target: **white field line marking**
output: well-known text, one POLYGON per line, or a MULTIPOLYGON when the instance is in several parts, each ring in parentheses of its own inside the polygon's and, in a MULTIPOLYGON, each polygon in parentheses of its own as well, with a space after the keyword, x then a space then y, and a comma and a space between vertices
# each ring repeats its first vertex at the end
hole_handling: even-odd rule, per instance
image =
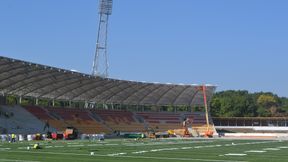
POLYGON ((196 149, 201 148, 203 148, 203 146, 195 146, 194 148, 196 149))
POLYGON ((104 144, 107 146, 115 146, 120 144, 104 144))
MULTIPOLYGON (((194 149, 207 148, 211 148, 220 147, 223 145, 219 145, 219 144, 217 145, 210 145, 202 146, 188 147, 172 148, 167 148, 157 149, 153 149, 149 151, 139 151, 135 153, 136 152, 132 152, 132 154, 141 153, 141 154, 149 152, 153 152, 168 151, 175 150, 184 149, 182 148, 187 149, 191 149, 196 148, 194 149)), ((262 142, 256 142, 242 143, 236 144, 232 143, 233 146, 242 145, 260 144, 273 142, 275 141, 271 141, 269 142, 266 141, 262 142)), ((113 153, 113 156, 122 155, 120 154, 115 153, 114 155, 113 153)), ((109 153, 108 155, 110 155, 109 153)))
POLYGON ((106 156, 115 156, 124 155, 128 153, 115 153, 113 154, 109 154, 106 156))
MULTIPOLYGON (((211 145, 214 147, 221 147, 223 146, 219 144, 217 145, 211 145)), ((208 147, 210 147, 209 145, 208 147)))
POLYGON ((27 149, 27 147, 19 147, 16 149, 27 149))
POLYGON ((80 143, 76 142, 74 143, 73 141, 72 143, 70 142, 66 143, 69 145, 73 145, 77 144, 76 145, 80 143))
MULTIPOLYGON (((65 146, 45 146, 43 147, 48 149, 49 148, 57 147, 60 148, 65 146)), ((27 147, 19 147, 16 149, 25 149, 26 151, 27 147)), ((72 147, 74 146, 69 146, 72 147)), ((67 147, 69 147, 68 145, 67 147)), ((75 145, 74 147, 76 147, 75 145)), ((1 149, 0 148, 0 150, 1 150, 1 149)))
POLYGON ((129 143, 125 143, 122 145, 129 146, 147 146, 162 145, 173 145, 188 144, 203 143, 211 143, 214 141, 182 141, 180 142, 170 142, 168 143, 164 142, 160 142, 146 143, 148 144, 144 143, 138 143, 134 144, 132 143, 133 144, 129 143))
MULTIPOLYGON (((44 146, 44 148, 54 148, 52 147, 56 148, 71 147, 82 147, 87 146, 91 147, 96 146, 103 146, 103 144, 91 144, 86 145, 80 144, 75 145, 77 144, 70 145, 72 144, 65 146, 58 146, 60 145, 56 146, 44 146)), ((105 145, 110 146, 117 145, 119 144, 104 144, 105 145)), ((27 147, 18 147, 18 149, 27 149, 27 147)), ((4 150, 4 148, 0 148, 0 150, 4 150)), ((29 144, 32 146, 33 146, 33 144, 29 144)))
POLYGON ((66 147, 84 147, 84 145, 69 145, 66 147))
POLYGON ((103 144, 88 144, 87 146, 91 147, 96 146, 103 146, 103 144))
POLYGON ((209 145, 205 146, 195 146, 194 148, 198 149, 199 148, 208 148, 221 147, 223 145, 209 145))
MULTIPOLYGON (((132 154, 137 154, 151 152, 167 151, 173 150, 186 149, 192 149, 192 147, 183 147, 181 148, 169 148, 157 149, 153 149, 149 151, 144 151, 132 152, 132 154)), ((266 141, 264 142, 258 142, 242 143, 236 144, 232 143, 233 146, 242 145, 258 144, 268 143, 270 143, 266 141)), ((209 145, 205 146, 197 146, 193 147, 196 149, 205 148, 209 148, 220 147, 223 145, 209 145)), ((245 155, 241 154, 224 154, 227 156, 241 156, 239 155, 245 156, 246 154, 245 155)), ((121 154, 112 154, 115 156, 119 155, 121 154)), ((274 142, 273 140, 272 142, 274 142)))
POLYGON ((24 160, 20 160, 6 159, 0 159, 0 161, 7 162, 39 162, 41 161, 36 161, 24 160))
POLYGON ((149 159, 164 160, 168 160, 183 161, 195 161, 210 162, 248 162, 246 161, 238 161, 226 160, 222 160, 206 159, 200 159, 184 158, 177 158, 161 157, 153 157, 137 156, 120 156, 118 157, 124 158, 128 158, 143 159, 149 159))
POLYGON ((264 153, 268 151, 258 150, 250 150, 248 151, 244 151, 247 153, 264 153))
MULTIPOLYGON (((242 161, 228 160, 224 160, 206 159, 201 159, 183 158, 178 158, 160 157, 154 157, 136 156, 117 156, 117 158, 125 158, 142 159, 148 159, 165 160, 169 160, 186 161, 195 161, 212 162, 249 162, 247 161, 242 161)), ((90 154, 86 154, 68 153, 50 152, 39 152, 21 151, 9 151, 7 152, 23 153, 38 154, 42 154, 59 155, 66 155, 71 156, 69 155, 80 156, 91 156, 90 154)), ((98 154, 94 154, 93 156, 106 157, 116 157, 114 156, 110 156, 98 154)), ((25 162, 29 162, 29 161, 23 161, 25 162)), ((35 161, 31 161, 30 162, 34 162, 35 161)))
MULTIPOLYGON (((192 149, 194 148, 192 147, 181 147, 179 148, 167 148, 157 149, 153 149, 149 151, 144 151, 132 152, 132 154, 141 154, 139 153, 143 154, 141 153, 153 152, 168 151, 178 150, 182 149, 183 150, 188 149, 192 149)), ((209 146, 199 146, 193 147, 196 148, 208 148, 219 147, 222 145, 211 145, 209 146)), ((120 155, 122 155, 118 153, 118 154, 116 153, 112 155, 115 156, 120 155)), ((112 154, 107 154, 110 155, 112 154)))
MULTIPOLYGON (((132 154, 138 154, 142 153, 141 154, 150 152, 154 152, 167 151, 178 150, 183 149, 181 150, 188 149, 193 149, 193 147, 182 147, 178 148, 167 148, 157 149, 153 149, 149 151, 144 151, 132 152, 132 154)), ((223 145, 210 145, 206 146, 195 146, 194 148, 198 149, 199 148, 209 148, 220 147, 223 145)), ((117 153, 115 153, 111 155, 115 156, 120 155, 122 154, 117 153)), ((110 155, 112 154, 107 154, 110 155)))
POLYGON ((250 142, 242 143, 238 143, 234 144, 236 143, 228 144, 223 145, 225 146, 231 146, 246 145, 260 144, 275 143, 279 141, 263 141, 261 142, 250 142))
POLYGON ((281 149, 277 148, 265 148, 262 150, 273 151, 279 151, 281 149))
POLYGON ((229 153, 227 154, 223 154, 226 156, 246 156, 248 154, 243 154, 233 153, 229 153))
POLYGON ((279 147, 277 148, 283 149, 287 149, 288 147, 286 146, 281 146, 283 147, 279 147))
POLYGON ((136 152, 132 152, 132 154, 138 154, 147 153, 149 151, 140 151, 136 152))
POLYGON ((180 149, 178 148, 163 148, 161 149, 154 149, 150 150, 150 152, 154 152, 165 151, 178 150, 180 149))
MULTIPOLYGON (((144 151, 146 150, 142 151, 132 152, 132 154, 141 154, 139 153, 143 154, 142 153, 152 152, 156 152, 165 151, 178 150, 182 148, 163 148, 161 149, 153 149, 149 151, 144 151)), ((111 155, 115 156, 120 155, 124 155, 120 153, 116 153, 114 154, 107 154, 110 156, 111 155)), ((125 154, 127 154, 126 152, 125 154)))
POLYGON ((0 148, 1 151, 6 150, 10 150, 12 148, 0 148))
MULTIPOLYGON (((38 154, 44 154, 59 155, 75 155, 82 156, 91 155, 89 154, 82 154, 72 153, 68 153, 54 152, 39 152, 25 151, 7 151, 7 152, 22 153, 38 154)), ((106 155, 95 154, 95 155, 100 156, 105 156, 106 158, 106 155)))

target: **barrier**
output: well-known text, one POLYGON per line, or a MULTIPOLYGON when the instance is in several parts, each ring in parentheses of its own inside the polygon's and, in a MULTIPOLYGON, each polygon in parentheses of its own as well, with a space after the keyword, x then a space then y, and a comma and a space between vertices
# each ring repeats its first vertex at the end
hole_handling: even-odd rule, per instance
POLYGON ((19 141, 21 141, 21 142, 25 140, 24 136, 20 134, 17 136, 19 137, 19 141))
POLYGON ((288 134, 286 133, 224 133, 224 136, 227 137, 242 138, 283 138, 283 137, 287 138, 288 136, 288 134))
POLYGON ((0 136, 1 137, 1 141, 4 142, 8 141, 8 139, 7 135, 3 134, 0 136))
POLYGON ((30 133, 28 136, 27 134, 27 139, 28 141, 32 141, 33 139, 33 137, 30 133))
MULTIPOLYGON (((17 135, 16 136, 16 141, 22 142, 25 141, 42 140, 47 140, 49 139, 46 134, 29 134, 27 135, 19 134, 17 135)), ((99 140, 103 140, 105 139, 105 135, 103 134, 82 134, 78 137, 82 140, 92 140, 90 141, 99 140)), ((0 141, 3 142, 10 142, 11 140, 11 134, 0 134, 0 141)), ((64 140, 63 135, 64 134, 59 134, 55 133, 55 140, 64 140)))

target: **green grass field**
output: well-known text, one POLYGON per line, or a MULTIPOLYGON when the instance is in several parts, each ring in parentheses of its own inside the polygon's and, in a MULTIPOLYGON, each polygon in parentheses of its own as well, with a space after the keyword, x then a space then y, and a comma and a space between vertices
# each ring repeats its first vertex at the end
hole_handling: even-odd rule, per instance
POLYGON ((82 141, 78 140, 72 141, 41 141, 39 142, 43 149, 31 149, 36 142, 8 143, 0 143, 0 161, 7 162, 84 162, 88 161, 109 162, 115 161, 120 162, 173 162, 178 161, 231 162, 240 162, 247 161, 256 162, 271 161, 275 162, 280 161, 288 161, 288 141, 282 140, 242 140, 220 139, 160 139, 156 140, 148 139, 140 140, 136 141, 132 139, 108 139, 104 141, 82 141))

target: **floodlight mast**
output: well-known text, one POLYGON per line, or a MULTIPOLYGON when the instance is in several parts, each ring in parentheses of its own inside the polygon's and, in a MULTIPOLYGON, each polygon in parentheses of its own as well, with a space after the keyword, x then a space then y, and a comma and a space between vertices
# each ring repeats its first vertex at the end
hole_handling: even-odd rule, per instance
POLYGON ((112 6, 113 0, 99 0, 99 22, 97 38, 95 56, 93 62, 92 76, 99 76, 107 78, 108 76, 108 70, 109 66, 108 62, 107 45, 108 25, 109 14, 110 16, 112 13, 112 6))

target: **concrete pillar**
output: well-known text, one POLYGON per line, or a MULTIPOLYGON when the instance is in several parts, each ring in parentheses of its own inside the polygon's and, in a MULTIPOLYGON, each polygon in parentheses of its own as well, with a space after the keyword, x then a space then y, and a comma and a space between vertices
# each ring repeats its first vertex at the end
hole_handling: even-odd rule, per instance
POLYGON ((35 104, 38 105, 39 103, 39 101, 37 97, 35 100, 35 104))
POLYGON ((19 104, 23 103, 22 102, 22 96, 20 96, 19 99, 19 104))

